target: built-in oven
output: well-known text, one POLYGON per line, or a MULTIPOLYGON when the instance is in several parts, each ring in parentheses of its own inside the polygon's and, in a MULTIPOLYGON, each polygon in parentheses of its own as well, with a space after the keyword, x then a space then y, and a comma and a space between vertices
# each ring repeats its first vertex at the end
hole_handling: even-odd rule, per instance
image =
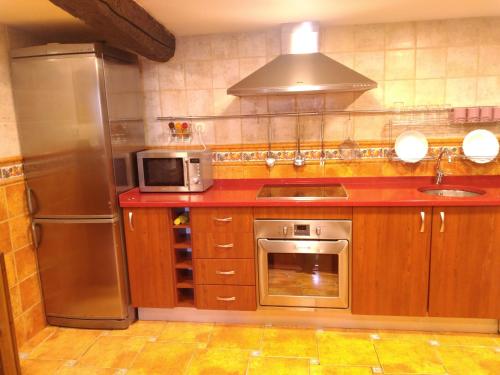
POLYGON ((209 150, 201 151, 179 151, 157 150, 148 150, 137 153, 139 188, 141 192, 199 192, 204 191, 210 187, 213 183, 211 153, 209 150))
POLYGON ((352 222, 348 220, 256 220, 254 224, 256 243, 258 276, 259 302, 261 306, 314 307, 349 309, 350 262, 352 222))

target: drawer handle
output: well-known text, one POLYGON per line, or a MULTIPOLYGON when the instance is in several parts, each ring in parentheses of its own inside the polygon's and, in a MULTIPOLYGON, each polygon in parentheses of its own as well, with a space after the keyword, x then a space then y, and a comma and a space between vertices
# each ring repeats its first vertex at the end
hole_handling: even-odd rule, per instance
POLYGON ((445 230, 445 212, 443 211, 440 212, 441 224, 440 229, 440 233, 443 233, 445 230))
POLYGON ((220 296, 216 297, 216 298, 218 301, 222 301, 227 302, 236 301, 236 297, 232 296, 234 297, 218 297, 220 296))
POLYGON ((233 248, 234 246, 234 244, 233 243, 230 243, 226 244, 215 244, 215 247, 220 248, 233 248))
POLYGON ((221 222, 232 222, 233 218, 231 217, 228 217, 224 218, 214 218, 213 217, 214 221, 221 222))
POLYGON ((218 275, 235 275, 236 272, 234 270, 226 271, 218 271, 218 269, 215 273, 218 275))
POLYGON ((421 222, 420 231, 422 234, 425 230, 425 213, 426 212, 422 211, 420 213, 421 218, 421 222))

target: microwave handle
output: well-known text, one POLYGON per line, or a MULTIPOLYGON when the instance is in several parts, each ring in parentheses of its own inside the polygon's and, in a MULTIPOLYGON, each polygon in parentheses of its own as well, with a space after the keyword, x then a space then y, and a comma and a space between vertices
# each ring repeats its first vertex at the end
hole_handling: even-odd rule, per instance
POLYGON ((187 189, 187 191, 191 191, 190 181, 189 166, 189 158, 187 157, 185 158, 184 159, 184 176, 185 186, 187 189))

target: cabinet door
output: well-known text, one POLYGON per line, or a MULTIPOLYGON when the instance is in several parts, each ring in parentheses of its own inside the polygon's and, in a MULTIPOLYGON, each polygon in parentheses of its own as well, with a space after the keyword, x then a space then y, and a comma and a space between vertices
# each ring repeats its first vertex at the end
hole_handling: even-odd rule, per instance
POLYGON ((124 210, 125 231, 126 239, 127 257, 132 305, 136 307, 174 307, 173 257, 171 249, 171 237, 170 232, 171 222, 170 211, 166 208, 134 208, 124 210))
POLYGON ((500 318, 500 207, 435 207, 433 215, 433 227, 431 261, 429 315, 434 316, 449 317, 500 318))
POLYGON ((356 314, 424 316, 427 312, 427 304, 431 223, 431 212, 430 208, 410 207, 362 207, 353 209, 353 251, 352 274, 352 312, 356 314))

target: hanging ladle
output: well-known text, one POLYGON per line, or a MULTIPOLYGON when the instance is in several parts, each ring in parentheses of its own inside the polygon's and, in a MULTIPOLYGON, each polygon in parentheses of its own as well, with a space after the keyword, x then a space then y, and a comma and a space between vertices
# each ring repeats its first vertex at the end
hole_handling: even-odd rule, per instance
POLYGON ((293 163, 295 167, 301 167, 305 165, 305 158, 300 149, 301 137, 299 113, 297 113, 296 125, 297 141, 297 149, 295 155, 295 157, 293 163))
POLYGON ((268 168, 272 168, 276 163, 276 159, 271 149, 272 137, 272 133, 271 120, 268 116, 268 124, 267 122, 268 128, 268 148, 267 155, 265 161, 266 164, 268 168))

